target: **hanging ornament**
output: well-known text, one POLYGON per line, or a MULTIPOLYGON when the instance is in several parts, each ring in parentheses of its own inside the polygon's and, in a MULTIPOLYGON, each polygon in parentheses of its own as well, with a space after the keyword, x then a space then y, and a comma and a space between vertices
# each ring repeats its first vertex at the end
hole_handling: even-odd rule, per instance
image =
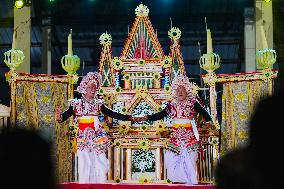
POLYGON ((172 27, 168 32, 168 34, 169 38, 173 40, 174 41, 175 41, 179 40, 181 36, 181 32, 179 28, 175 27, 172 27))
POLYGON ((106 32, 107 33, 104 33, 100 36, 99 41, 100 39, 100 44, 104 46, 108 46, 111 45, 112 41, 112 39, 111 35, 106 32))
POLYGON ((146 6, 141 3, 135 10, 135 12, 136 16, 141 17, 147 17, 149 13, 149 9, 146 7, 148 6, 146 6))

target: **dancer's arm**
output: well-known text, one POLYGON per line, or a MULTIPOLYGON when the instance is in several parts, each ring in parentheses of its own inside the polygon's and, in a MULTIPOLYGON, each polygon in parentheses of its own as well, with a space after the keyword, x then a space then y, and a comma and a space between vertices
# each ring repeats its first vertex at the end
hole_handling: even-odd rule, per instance
POLYGON ((133 121, 131 120, 132 116, 131 115, 127 115, 116 112, 110 109, 103 104, 101 107, 101 112, 106 115, 112 118, 118 119, 124 121, 133 121))
POLYGON ((150 121, 155 121, 160 120, 166 117, 167 115, 168 117, 167 108, 164 109, 160 112, 150 115, 147 116, 147 119, 150 121))
POLYGON ((73 115, 74 115, 73 107, 72 106, 68 106, 70 107, 65 111, 62 113, 61 114, 60 108, 57 108, 56 113, 56 122, 57 120, 60 124, 61 123, 65 121, 70 117, 73 115))
POLYGON ((203 107, 202 106, 197 100, 194 105, 194 107, 195 111, 199 113, 203 116, 204 116, 204 117, 206 121, 207 122, 212 121, 212 119, 210 115, 207 110, 203 107))

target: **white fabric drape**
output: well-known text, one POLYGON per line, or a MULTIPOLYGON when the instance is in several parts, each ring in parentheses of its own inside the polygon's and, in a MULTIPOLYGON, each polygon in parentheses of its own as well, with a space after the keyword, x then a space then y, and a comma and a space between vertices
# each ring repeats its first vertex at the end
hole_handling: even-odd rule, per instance
POLYGON ((78 160, 78 182, 81 183, 105 183, 107 180, 107 173, 109 169, 109 161, 104 153, 102 154, 97 154, 94 152, 90 152, 86 149, 82 150, 84 151, 77 150, 78 160))
POLYGON ((189 184, 198 184, 197 178, 196 167, 196 161, 198 157, 198 153, 194 151, 188 151, 185 147, 178 156, 177 154, 176 154, 172 152, 168 151, 165 152, 165 163, 167 171, 167 178, 171 180, 173 182, 177 182, 189 184))

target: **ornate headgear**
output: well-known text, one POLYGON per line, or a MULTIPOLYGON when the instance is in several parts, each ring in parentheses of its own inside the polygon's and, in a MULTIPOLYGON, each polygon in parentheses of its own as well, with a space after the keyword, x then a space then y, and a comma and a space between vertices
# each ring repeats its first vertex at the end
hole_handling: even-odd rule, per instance
POLYGON ((87 75, 83 77, 82 81, 81 81, 79 86, 77 87, 77 91, 82 94, 86 94, 86 90, 88 86, 89 85, 94 83, 96 86, 96 91, 100 88, 101 84, 101 78, 98 72, 90 72, 88 73, 87 74, 87 75))
POLYGON ((174 79, 172 83, 173 95, 174 98, 178 97, 177 96, 176 91, 179 86, 183 86, 185 88, 187 95, 187 97, 193 97, 197 95, 198 86, 194 83, 189 81, 189 78, 186 76, 182 74, 178 74, 180 75, 177 75, 174 79))

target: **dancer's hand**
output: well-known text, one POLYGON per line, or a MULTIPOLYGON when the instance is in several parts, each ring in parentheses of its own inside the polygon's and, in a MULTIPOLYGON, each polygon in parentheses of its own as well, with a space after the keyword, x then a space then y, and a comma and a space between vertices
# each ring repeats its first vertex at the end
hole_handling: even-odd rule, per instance
POLYGON ((209 127, 214 124, 212 121, 209 121, 205 122, 205 125, 209 127))
POLYGON ((142 116, 144 117, 132 117, 129 119, 133 122, 139 122, 146 121, 148 119, 147 116, 142 116))
POLYGON ((55 118, 57 122, 61 122, 62 120, 61 114, 61 110, 59 106, 58 108, 57 106, 55 114, 55 118))
POLYGON ((213 122, 211 121, 207 121, 209 122, 204 122, 203 127, 202 125, 202 130, 206 129, 204 130, 206 130, 210 128, 213 124, 213 122))
POLYGON ((139 119, 140 122, 145 121, 146 121, 148 120, 148 116, 147 116, 140 117, 140 121, 139 119))
POLYGON ((130 121, 135 122, 139 122, 140 118, 138 117, 132 117, 131 115, 130 121))

